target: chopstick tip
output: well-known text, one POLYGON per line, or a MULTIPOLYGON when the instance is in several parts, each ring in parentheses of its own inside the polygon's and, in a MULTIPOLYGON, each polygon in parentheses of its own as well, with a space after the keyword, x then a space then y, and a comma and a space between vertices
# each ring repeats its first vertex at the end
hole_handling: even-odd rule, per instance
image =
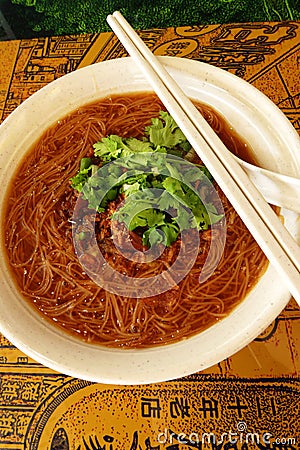
POLYGON ((115 19, 119 17, 122 17, 122 13, 121 15, 120 11, 117 10, 112 13, 108 15, 107 14, 106 21, 111 25, 114 21, 115 23, 115 19))

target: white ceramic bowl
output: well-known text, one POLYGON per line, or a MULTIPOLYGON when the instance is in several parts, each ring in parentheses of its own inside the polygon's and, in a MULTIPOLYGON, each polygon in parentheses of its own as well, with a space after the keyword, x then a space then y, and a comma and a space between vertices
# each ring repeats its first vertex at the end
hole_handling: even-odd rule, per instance
MULTIPOLYGON (((290 299, 290 295, 278 273, 270 266, 257 285, 239 306, 227 317, 200 334, 180 342, 165 346, 140 350, 111 349, 84 343, 52 326, 28 305, 21 297, 11 278, 9 270, 2 256, 0 264, 0 331, 18 348, 37 361, 57 371, 80 378, 103 383, 122 384, 138 384, 162 381, 181 377, 204 369, 230 356, 249 343, 273 321, 290 299)), ((263 167, 297 177, 300 173, 300 141, 296 132, 287 119, 269 99, 249 84, 235 76, 213 66, 185 59, 159 57, 170 72, 190 97, 214 106, 251 145, 257 159, 263 167)), ((0 213, 2 209, 11 171, 41 134, 53 123, 79 106, 115 93, 152 90, 130 57, 92 65, 69 74, 53 82, 33 95, 14 111, 0 126, 0 213)), ((294 213, 284 210, 285 224, 295 238, 300 239, 300 222, 294 213)), ((3 235, 1 241, 3 250, 3 235)))

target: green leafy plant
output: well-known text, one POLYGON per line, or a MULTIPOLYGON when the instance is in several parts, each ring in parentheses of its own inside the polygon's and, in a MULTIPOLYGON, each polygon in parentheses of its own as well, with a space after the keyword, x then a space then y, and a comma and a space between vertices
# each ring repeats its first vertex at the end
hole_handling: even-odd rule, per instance
MULTIPOLYGON (((106 16, 116 10, 120 10, 130 22, 134 28, 141 29, 204 24, 237 22, 279 20, 300 20, 300 7, 299 0, 197 0, 190 2, 183 0, 166 0, 162 3, 158 0, 131 1, 125 0, 63 0, 11 0, 16 7, 15 14, 19 14, 19 21, 27 24, 35 32, 50 32, 57 35, 108 31, 110 29, 106 22, 106 16)), ((21 25, 16 32, 22 33, 21 25)))

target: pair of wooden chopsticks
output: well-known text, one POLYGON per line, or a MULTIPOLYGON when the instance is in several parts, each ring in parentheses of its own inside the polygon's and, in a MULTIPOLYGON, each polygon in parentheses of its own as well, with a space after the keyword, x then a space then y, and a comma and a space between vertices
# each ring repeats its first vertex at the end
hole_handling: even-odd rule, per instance
POLYGON ((271 263, 285 281, 290 292, 300 306, 300 248, 260 193, 252 183, 248 176, 196 108, 160 62, 152 53, 125 19, 120 12, 117 11, 107 17, 107 21, 127 51, 138 64, 140 68, 167 109, 182 130, 193 147, 237 212, 271 263))

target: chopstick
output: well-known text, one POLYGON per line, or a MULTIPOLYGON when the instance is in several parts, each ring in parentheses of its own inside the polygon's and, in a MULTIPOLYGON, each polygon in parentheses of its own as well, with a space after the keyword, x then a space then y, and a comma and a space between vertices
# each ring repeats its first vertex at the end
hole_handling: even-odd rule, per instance
POLYGON ((250 180, 248 176, 193 104, 164 67, 148 48, 120 12, 117 11, 107 17, 108 23, 123 45, 149 81, 152 87, 193 147, 237 212, 270 262, 284 279, 290 292, 300 306, 300 248, 273 210, 250 180))

